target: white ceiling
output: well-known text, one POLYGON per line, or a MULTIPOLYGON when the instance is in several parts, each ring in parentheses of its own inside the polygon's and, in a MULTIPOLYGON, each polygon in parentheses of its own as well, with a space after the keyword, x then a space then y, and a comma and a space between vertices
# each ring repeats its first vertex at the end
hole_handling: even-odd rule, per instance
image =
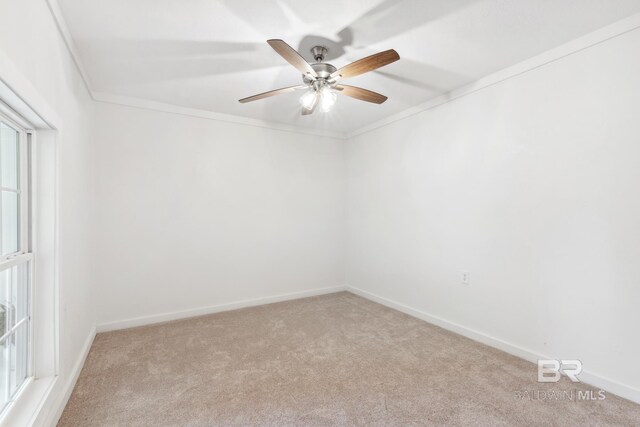
POLYGON ((320 3, 298 0, 58 0, 81 62, 93 91, 129 97, 315 129, 350 132, 526 59, 640 11, 640 0, 327 0, 320 3), (390 98, 385 104, 375 105, 341 96, 332 112, 303 116, 299 115, 298 93, 291 93, 247 104, 238 104, 237 99, 269 90, 301 83, 301 75, 265 43, 270 38, 284 39, 310 61, 309 47, 324 43, 330 50, 328 61, 338 67, 375 52, 393 48, 401 55, 400 61, 371 73, 344 82, 379 92, 390 98))

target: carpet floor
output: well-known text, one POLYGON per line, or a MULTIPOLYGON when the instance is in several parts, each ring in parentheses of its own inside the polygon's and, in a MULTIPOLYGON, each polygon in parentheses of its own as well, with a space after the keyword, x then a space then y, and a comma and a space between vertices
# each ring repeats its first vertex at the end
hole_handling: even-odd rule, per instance
POLYGON ((565 379, 558 383, 538 384, 536 365, 346 292, 237 310, 184 320, 97 335, 75 388, 58 426, 345 426, 349 425, 394 426, 450 425, 479 426, 540 426, 640 425, 640 405, 607 393, 604 400, 580 400, 577 395, 599 398, 598 390, 581 383, 573 383, 565 379))

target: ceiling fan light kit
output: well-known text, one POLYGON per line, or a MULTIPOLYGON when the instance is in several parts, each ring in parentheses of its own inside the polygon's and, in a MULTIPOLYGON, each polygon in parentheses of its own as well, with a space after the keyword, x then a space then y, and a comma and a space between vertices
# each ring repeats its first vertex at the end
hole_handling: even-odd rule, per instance
POLYGON ((299 99, 302 106, 302 115, 312 114, 319 105, 321 112, 329 112, 336 102, 338 93, 363 101, 380 104, 386 101, 387 97, 369 90, 347 85, 339 84, 339 80, 363 74, 394 62, 400 58, 396 51, 392 49, 372 55, 349 64, 339 69, 328 63, 322 62, 328 50, 325 46, 315 46, 310 50, 317 63, 310 64, 296 51, 284 41, 276 39, 266 41, 278 54, 302 73, 303 85, 293 86, 274 90, 238 100, 241 104, 297 90, 306 90, 306 93, 299 99))

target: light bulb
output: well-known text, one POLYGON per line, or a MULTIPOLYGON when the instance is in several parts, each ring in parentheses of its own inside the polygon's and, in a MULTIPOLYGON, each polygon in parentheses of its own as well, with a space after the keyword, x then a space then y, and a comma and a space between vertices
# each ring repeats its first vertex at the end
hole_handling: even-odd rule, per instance
POLYGON ((328 112, 336 102, 337 96, 331 89, 325 86, 321 89, 320 94, 321 97, 320 102, 320 108, 322 112, 328 112))
POLYGON ((311 109, 316 101, 316 92, 312 89, 308 91, 300 98, 300 102, 302 106, 306 109, 311 109))

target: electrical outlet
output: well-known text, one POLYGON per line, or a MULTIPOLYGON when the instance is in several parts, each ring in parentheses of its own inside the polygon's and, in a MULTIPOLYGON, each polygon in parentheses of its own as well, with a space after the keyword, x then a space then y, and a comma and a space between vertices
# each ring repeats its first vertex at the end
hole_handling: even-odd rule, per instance
POLYGON ((463 271, 461 277, 461 283, 464 285, 469 285, 470 280, 469 273, 465 271, 463 271))

